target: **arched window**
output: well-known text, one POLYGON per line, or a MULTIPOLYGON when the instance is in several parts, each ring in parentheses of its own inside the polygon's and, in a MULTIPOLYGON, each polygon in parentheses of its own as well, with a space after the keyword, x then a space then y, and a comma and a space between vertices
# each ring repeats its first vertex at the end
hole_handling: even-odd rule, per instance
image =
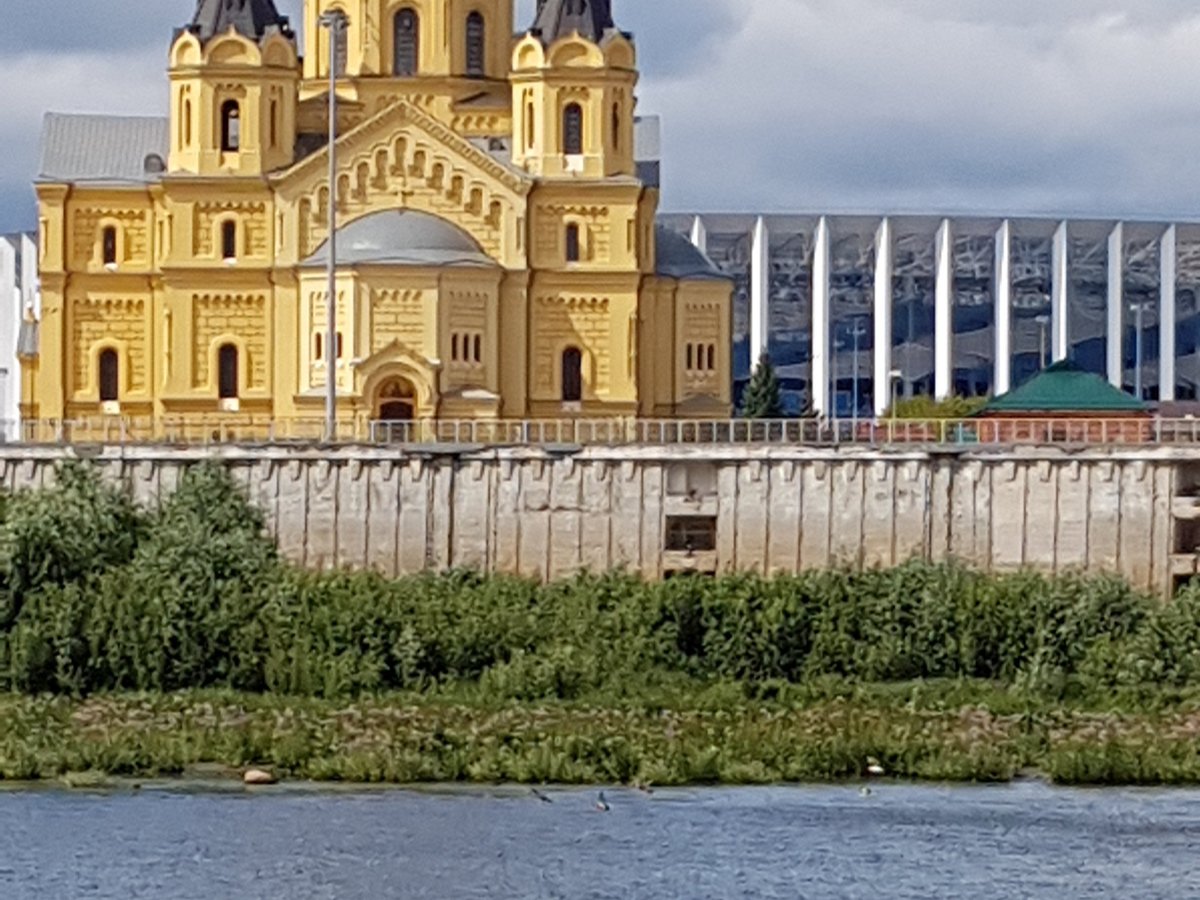
POLYGON ((562 353, 562 402, 567 403, 579 403, 582 399, 582 353, 578 348, 568 347, 562 353))
POLYGON ((707 348, 707 370, 711 372, 716 372, 716 346, 713 344, 709 344, 707 348))
POLYGON ((457 333, 452 334, 451 343, 451 360, 456 362, 461 360, 459 345, 459 335, 457 333))
POLYGON ((473 339, 473 361, 477 364, 482 363, 482 346, 481 335, 476 334, 473 339))
POLYGON ((394 74, 403 77, 413 76, 418 73, 420 44, 419 28, 420 24, 418 14, 412 9, 406 8, 398 11, 394 20, 394 74))
POLYGON ((570 103, 563 110, 563 152, 567 155, 579 155, 583 153, 583 112, 580 104, 570 103))
POLYGON ((566 261, 570 263, 579 262, 581 257, 580 226, 573 223, 567 225, 566 230, 565 251, 566 261))
POLYGON ((109 266, 117 265, 117 230, 115 226, 105 226, 102 232, 102 261, 104 265, 109 266))
POLYGON ((237 100, 228 100, 221 106, 221 147, 224 152, 237 152, 240 148, 240 106, 237 100))
POLYGON ((230 399, 236 399, 239 395, 239 355, 238 348, 232 344, 224 344, 218 350, 218 384, 219 398, 223 400, 230 399))
POLYGON ((467 16, 466 27, 466 74, 470 77, 481 77, 485 75, 486 62, 485 37, 486 33, 484 17, 480 12, 474 11, 467 16))
POLYGON ((695 366, 695 361, 694 346, 691 342, 686 345, 686 370, 690 372, 694 370, 695 366))
POLYGON ((237 235, 237 222, 232 220, 228 220, 222 223, 221 230, 221 236, 222 258, 227 261, 235 260, 238 258, 237 235))
POLYGON ((109 348, 101 352, 99 358, 99 396, 101 402, 118 402, 120 393, 119 358, 116 350, 109 348))

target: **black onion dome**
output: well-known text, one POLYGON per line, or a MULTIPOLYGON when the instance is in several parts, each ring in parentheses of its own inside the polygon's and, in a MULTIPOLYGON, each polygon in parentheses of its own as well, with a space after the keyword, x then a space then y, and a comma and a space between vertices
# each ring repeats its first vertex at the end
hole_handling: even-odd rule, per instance
POLYGON ((534 23, 530 30, 535 35, 547 46, 575 32, 594 43, 600 43, 605 36, 617 31, 613 16, 610 0, 538 0, 537 13, 534 23))
POLYGON ((292 34, 288 18, 280 14, 272 0, 198 0, 197 9, 187 30, 195 34, 204 42, 233 29, 240 34, 256 42, 261 41, 269 32, 278 31, 288 36, 292 34))

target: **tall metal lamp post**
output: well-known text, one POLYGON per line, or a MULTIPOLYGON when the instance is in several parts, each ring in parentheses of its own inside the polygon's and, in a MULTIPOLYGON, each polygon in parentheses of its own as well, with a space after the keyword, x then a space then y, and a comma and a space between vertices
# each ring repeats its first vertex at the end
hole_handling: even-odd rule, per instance
POLYGON ((1044 370, 1047 366, 1047 329, 1051 322, 1051 317, 1044 315, 1038 315, 1034 321, 1039 327, 1040 331, 1039 344, 1039 369, 1044 370))
POLYGON ((337 83, 342 61, 339 54, 349 22, 347 15, 339 9, 331 9, 318 18, 319 25, 329 31, 329 94, 328 153, 329 161, 327 270, 328 278, 326 358, 326 440, 331 443, 337 441, 337 405, 339 352, 337 322, 337 245, 336 238, 337 216, 337 156, 336 152, 337 130, 337 83))
POLYGON ((1134 392, 1139 400, 1144 400, 1143 379, 1144 337, 1144 321, 1143 317, 1146 310, 1151 309, 1154 305, 1149 301, 1141 301, 1130 304, 1130 309, 1135 315, 1135 353, 1134 392))
POLYGON ((868 334, 868 330, 864 324, 863 318, 857 316, 853 321, 853 325, 851 334, 853 339, 853 362, 852 417, 854 433, 857 436, 860 398, 860 375, 859 356, 861 339, 868 334))

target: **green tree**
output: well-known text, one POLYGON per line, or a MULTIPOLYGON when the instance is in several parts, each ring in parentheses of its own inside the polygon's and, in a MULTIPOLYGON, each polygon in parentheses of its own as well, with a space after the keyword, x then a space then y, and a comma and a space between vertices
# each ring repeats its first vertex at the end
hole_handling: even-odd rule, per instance
POLYGON ((773 365, 768 355, 762 354, 743 397, 742 408, 743 417, 749 419, 778 419, 784 416, 780 385, 773 365))

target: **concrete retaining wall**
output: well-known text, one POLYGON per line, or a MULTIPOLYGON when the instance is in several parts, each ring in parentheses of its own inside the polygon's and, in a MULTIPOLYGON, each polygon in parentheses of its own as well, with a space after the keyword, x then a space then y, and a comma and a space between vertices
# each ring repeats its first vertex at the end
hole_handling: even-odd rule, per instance
MULTIPOLYGON (((621 566, 654 579, 680 570, 778 572, 835 565, 890 566, 916 557, 934 561, 956 558, 987 570, 1009 571, 1028 566, 1052 572, 1076 569, 1119 573, 1139 587, 1167 595, 1178 578, 1195 574, 1200 521, 1200 454, 1169 450, 1126 452, 1041 449, 951 454, 849 450, 636 447, 565 450, 448 448, 415 453, 380 447, 342 448, 229 447, 212 451, 112 446, 89 454, 110 477, 122 479, 141 502, 152 503, 175 487, 182 468, 213 454, 222 459, 268 516, 271 529, 288 558, 310 567, 372 567, 389 574, 462 567, 551 578, 621 566), (697 525, 702 536, 670 548, 675 527, 682 519, 697 525), (710 525, 716 533, 710 548, 702 532, 710 525)), ((51 448, 10 448, 0 451, 0 478, 12 490, 52 480, 55 462, 79 450, 51 448)))

